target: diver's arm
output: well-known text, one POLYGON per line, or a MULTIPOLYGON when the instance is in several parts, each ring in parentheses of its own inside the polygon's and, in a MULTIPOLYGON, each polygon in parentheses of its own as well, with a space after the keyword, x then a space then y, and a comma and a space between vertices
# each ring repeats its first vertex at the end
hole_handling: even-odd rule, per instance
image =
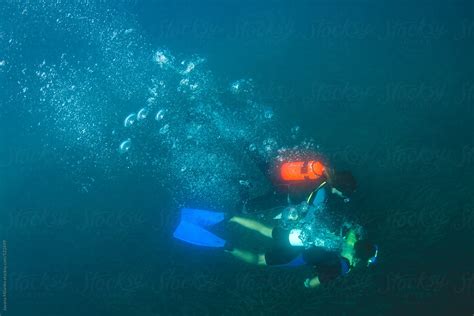
POLYGON ((341 253, 341 256, 347 258, 351 264, 353 260, 354 246, 357 240, 357 236, 355 231, 352 229, 350 229, 344 242, 341 253))
POLYGON ((316 276, 310 279, 309 278, 305 280, 304 285, 307 288, 316 288, 320 286, 320 284, 321 284, 318 276, 316 276))
POLYGON ((355 231, 354 229, 350 229, 345 240, 345 244, 349 246, 353 247, 357 240, 357 236, 355 231))

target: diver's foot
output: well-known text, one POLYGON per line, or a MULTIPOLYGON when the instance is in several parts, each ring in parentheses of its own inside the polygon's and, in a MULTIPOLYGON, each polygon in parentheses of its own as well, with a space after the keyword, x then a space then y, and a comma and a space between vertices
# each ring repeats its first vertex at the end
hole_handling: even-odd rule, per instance
POLYGON ((235 216, 233 214, 229 212, 230 213, 225 213, 224 216, 224 222, 231 222, 233 217, 235 216))
POLYGON ((232 215, 230 216, 227 218, 226 217, 227 222, 232 223, 230 222, 235 222, 235 216, 232 215))

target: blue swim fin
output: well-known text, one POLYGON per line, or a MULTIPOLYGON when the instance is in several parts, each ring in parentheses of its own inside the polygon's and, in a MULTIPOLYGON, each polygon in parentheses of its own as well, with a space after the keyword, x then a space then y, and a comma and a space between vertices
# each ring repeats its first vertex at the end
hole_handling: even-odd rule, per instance
POLYGON ((203 210, 183 208, 181 211, 181 222, 175 230, 173 236, 178 239, 195 245, 209 247, 219 248, 224 247, 226 241, 205 229, 206 228, 216 224, 224 220, 225 216, 225 213, 207 211, 203 210))
POLYGON ((181 208, 181 221, 183 221, 197 225, 203 227, 209 227, 218 223, 225 219, 225 213, 220 212, 216 212, 204 210, 185 208, 181 208))

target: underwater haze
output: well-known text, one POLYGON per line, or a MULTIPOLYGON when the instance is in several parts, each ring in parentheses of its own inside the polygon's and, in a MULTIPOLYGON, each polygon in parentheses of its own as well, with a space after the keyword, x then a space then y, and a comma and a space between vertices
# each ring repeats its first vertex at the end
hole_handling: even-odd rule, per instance
MULTIPOLYGON (((443 1, 309 0, 297 1, 137 0, 1 0, 0 9, 0 235, 3 241, 1 315, 143 315, 472 315, 474 311, 474 1, 464 0, 443 1), (182 206, 241 214, 243 189, 256 198, 273 188, 256 159, 269 163, 289 157, 302 157, 307 151, 323 156, 337 169, 351 170, 359 183, 348 216, 363 226, 380 247, 377 266, 314 291, 303 287, 305 271, 255 267, 238 262, 222 250, 193 247, 172 238, 182 206)), ((249 248, 256 235, 235 227, 222 233, 225 237, 242 236, 249 248)), ((267 242, 259 238, 252 248, 262 250, 267 242)), ((268 223, 272 218, 265 212, 254 215, 268 223)))

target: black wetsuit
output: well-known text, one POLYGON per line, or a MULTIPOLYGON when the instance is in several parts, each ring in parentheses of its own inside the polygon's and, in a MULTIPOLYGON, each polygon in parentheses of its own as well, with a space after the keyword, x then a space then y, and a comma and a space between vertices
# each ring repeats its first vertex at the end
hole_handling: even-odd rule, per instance
POLYGON ((275 247, 271 250, 265 253, 266 264, 270 266, 295 266, 306 265, 313 266, 316 270, 320 282, 325 283, 335 279, 338 277, 347 273, 349 268, 349 261, 345 258, 340 256, 338 252, 326 250, 324 247, 312 247, 308 248, 292 246, 289 241, 289 231, 279 227, 275 227, 272 232, 272 237, 275 242, 275 247))

